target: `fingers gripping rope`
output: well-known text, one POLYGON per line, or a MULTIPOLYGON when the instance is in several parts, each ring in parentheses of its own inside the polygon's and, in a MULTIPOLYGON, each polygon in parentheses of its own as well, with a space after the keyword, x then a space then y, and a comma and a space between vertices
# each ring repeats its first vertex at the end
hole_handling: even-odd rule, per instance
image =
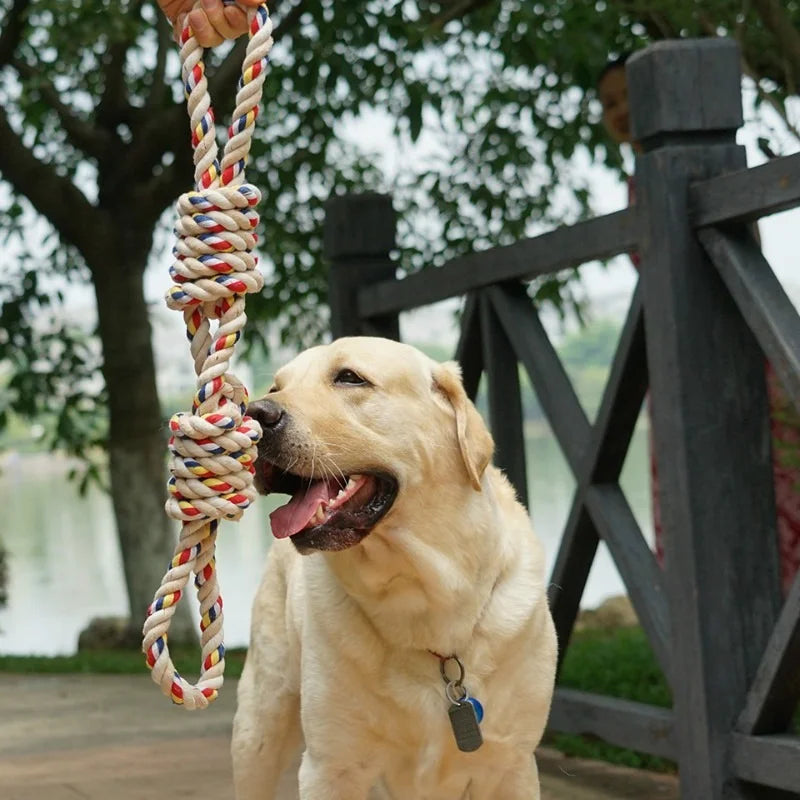
POLYGON ((244 385, 228 371, 235 345, 246 322, 244 295, 261 290, 264 283, 252 251, 256 244, 258 189, 244 182, 244 169, 258 112, 269 50, 272 46, 271 23, 265 5, 251 13, 249 41, 221 166, 218 162, 214 122, 201 50, 188 26, 181 35, 181 56, 194 154, 196 190, 183 195, 178 202, 177 240, 170 275, 174 282, 165 296, 169 307, 183 312, 198 383, 191 413, 178 413, 171 419, 169 496, 166 512, 183 523, 177 550, 150 606, 143 630, 143 649, 154 680, 173 701, 189 709, 202 708, 215 699, 223 682, 224 660, 222 599, 219 593, 214 556, 218 519, 238 520, 256 496, 253 479, 256 445, 262 433, 257 423, 246 415, 247 395, 244 385), (167 646, 167 631, 190 574, 194 572, 201 617, 202 672, 197 685, 190 685, 174 668, 167 646), (218 320, 212 333, 210 320, 218 320))

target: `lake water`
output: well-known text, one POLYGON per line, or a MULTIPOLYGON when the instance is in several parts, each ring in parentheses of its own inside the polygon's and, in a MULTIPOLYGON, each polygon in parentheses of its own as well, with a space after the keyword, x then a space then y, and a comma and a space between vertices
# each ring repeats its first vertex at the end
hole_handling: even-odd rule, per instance
MULTIPOLYGON (((43 454, 24 456, 8 452, 0 458, 0 496, 5 518, 0 537, 9 555, 10 581, 8 607, 0 612, 0 654, 71 654, 76 648, 78 635, 92 617, 128 613, 120 558, 109 497, 94 489, 81 499, 67 477, 69 466, 65 461, 43 454)), ((218 540, 217 561, 221 591, 225 605, 225 642, 230 647, 247 645, 250 608, 271 538, 267 516, 271 509, 266 498, 260 498, 239 523, 222 523, 218 540)), ((555 440, 546 430, 539 430, 527 439, 530 504, 534 525, 545 543, 549 565, 553 563, 574 492, 574 481, 555 440)), ((622 475, 622 487, 648 541, 652 541, 645 427, 639 426, 622 475)), ((602 542, 583 597, 583 606, 592 607, 606 597, 625 590, 605 546, 602 542)), ((194 602, 190 592, 182 602, 194 602)))

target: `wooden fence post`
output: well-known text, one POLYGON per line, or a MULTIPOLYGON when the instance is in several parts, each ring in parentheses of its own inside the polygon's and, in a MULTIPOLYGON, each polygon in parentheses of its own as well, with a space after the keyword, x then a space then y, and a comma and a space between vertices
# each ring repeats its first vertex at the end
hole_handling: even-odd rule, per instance
POLYGON ((393 314, 365 319, 360 317, 357 299, 358 290, 365 285, 388 279, 394 279, 396 267, 389 254, 395 247, 396 220, 390 196, 371 193, 353 195, 335 196, 327 200, 324 230, 324 254, 329 263, 329 300, 333 338, 349 335, 376 335, 399 340, 399 315, 393 314))
POLYGON ((688 192, 690 182, 745 166, 744 148, 735 145, 735 132, 742 122, 738 46, 730 39, 663 41, 632 57, 627 66, 633 137, 642 144, 645 153, 637 159, 635 185, 641 233, 641 268, 656 455, 660 481, 665 553, 665 580, 671 608, 675 729, 683 798, 694 800, 750 800, 778 797, 769 790, 738 782, 729 771, 728 754, 731 734, 779 610, 775 509, 770 464, 770 438, 763 355, 689 223, 688 192))

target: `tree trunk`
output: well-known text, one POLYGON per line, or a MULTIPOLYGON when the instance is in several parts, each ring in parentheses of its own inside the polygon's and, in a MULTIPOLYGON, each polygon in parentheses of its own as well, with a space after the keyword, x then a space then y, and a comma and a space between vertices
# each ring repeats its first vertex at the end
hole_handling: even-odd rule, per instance
MULTIPOLYGON (((168 567, 177 537, 177 523, 167 517, 164 510, 166 495, 166 425, 162 419, 157 392, 150 322, 144 296, 143 275, 149 248, 138 241, 135 251, 126 250, 121 240, 116 251, 101 264, 92 266, 98 310, 99 331, 104 357, 103 372, 107 388, 109 408, 109 438, 108 445, 111 493, 131 612, 129 639, 140 641, 146 610, 168 567)), ((182 603, 173 619, 169 634, 171 642, 196 640, 187 606, 182 603)), ((132 237, 121 231, 122 239, 132 237)))

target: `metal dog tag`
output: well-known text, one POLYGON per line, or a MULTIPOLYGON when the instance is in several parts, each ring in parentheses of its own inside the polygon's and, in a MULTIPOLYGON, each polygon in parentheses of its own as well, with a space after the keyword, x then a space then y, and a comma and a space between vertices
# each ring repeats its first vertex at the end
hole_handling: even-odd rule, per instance
POLYGON ((470 752, 476 750, 483 744, 483 740, 475 708, 466 698, 451 704, 448 712, 457 747, 464 752, 470 752))

